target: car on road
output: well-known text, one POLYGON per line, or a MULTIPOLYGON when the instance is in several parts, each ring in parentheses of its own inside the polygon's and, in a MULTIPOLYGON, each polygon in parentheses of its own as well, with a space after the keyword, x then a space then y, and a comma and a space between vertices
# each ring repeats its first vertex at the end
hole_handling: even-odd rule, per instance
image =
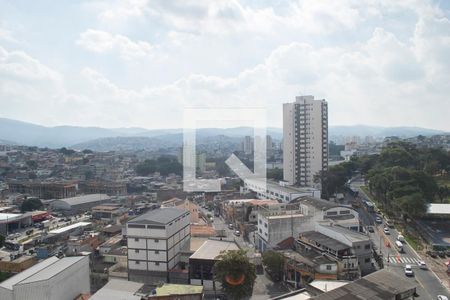
POLYGON ((427 251, 426 250, 426 254, 431 257, 433 258, 437 258, 437 253, 434 251, 429 251, 431 250, 427 251))
POLYGON ((368 232, 373 233, 374 233, 374 228, 372 226, 368 226, 367 228, 368 232))
POLYGON ((375 222, 379 224, 383 224, 381 223, 383 222, 381 217, 379 216, 378 215, 375 219, 375 222))
POLYGON ((386 219, 385 222, 385 226, 389 228, 394 228, 392 221, 391 221, 388 219, 386 219))
POLYGON ((236 230, 234 233, 235 236, 240 236, 240 234, 241 234, 239 230, 236 230))
POLYGON ((450 257, 450 250, 446 250, 446 256, 450 257))
POLYGON ((412 270, 412 266, 408 264, 405 267, 404 271, 406 276, 412 276, 414 275, 414 271, 412 270))
POLYGON ((387 235, 391 234, 390 233, 390 231, 388 227, 384 227, 384 233, 387 235))
POLYGON ((436 299, 439 300, 448 300, 448 297, 443 295, 438 295, 436 299))
POLYGON ((405 239, 403 235, 401 234, 400 233, 397 237, 397 240, 403 243, 405 242, 405 239))
POLYGON ((425 270, 429 269, 428 268, 425 262, 423 261, 419 261, 418 264, 419 268, 425 270))
POLYGON ((229 223, 231 224, 228 224, 228 227, 231 231, 233 228, 233 224, 229 223))

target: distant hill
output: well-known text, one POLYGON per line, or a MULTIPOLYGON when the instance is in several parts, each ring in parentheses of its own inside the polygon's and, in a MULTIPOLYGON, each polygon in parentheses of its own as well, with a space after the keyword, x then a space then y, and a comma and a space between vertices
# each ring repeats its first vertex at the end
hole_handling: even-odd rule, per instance
MULTIPOLYGON (((157 149, 162 147, 180 145, 182 141, 183 129, 154 129, 150 130, 143 128, 112 128, 69 126, 48 127, 0 117, 0 139, 12 144, 19 144, 33 146, 56 148, 65 147, 101 149, 106 150, 115 148, 138 149, 157 149)), ((360 125, 353 126, 330 126, 329 136, 366 136, 370 135, 376 137, 397 136, 406 138, 421 135, 426 136, 445 133, 443 131, 414 127, 379 127, 360 125)), ((212 143, 220 141, 227 144, 238 144, 244 135, 253 135, 253 129, 249 127, 238 127, 234 128, 202 128, 197 130, 197 142, 212 143), (207 137, 213 139, 208 141, 207 137)), ((282 140, 282 129, 270 127, 266 131, 275 140, 282 140)))
POLYGON ((379 137, 396 136, 405 138, 410 137, 421 135, 429 136, 430 135, 442 134, 446 132, 445 131, 415 127, 382 127, 362 125, 355 125, 351 126, 330 126, 329 135, 338 136, 362 136, 360 137, 368 136, 379 137))

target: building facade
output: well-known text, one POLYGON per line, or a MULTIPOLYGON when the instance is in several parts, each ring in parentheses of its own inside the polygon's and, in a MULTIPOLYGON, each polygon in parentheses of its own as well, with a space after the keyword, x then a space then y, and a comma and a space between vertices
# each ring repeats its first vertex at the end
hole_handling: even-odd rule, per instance
POLYGON ((314 176, 320 171, 324 171, 328 169, 328 113, 327 102, 324 100, 314 100, 314 96, 297 96, 295 102, 283 104, 283 176, 285 181, 292 185, 307 186, 314 186, 314 176))
POLYGON ((129 280, 141 282, 169 281, 169 277, 168 272, 176 267, 180 261, 180 252, 189 250, 190 244, 190 212, 175 208, 162 208, 150 211, 132 220, 127 223, 127 235, 128 257, 129 280))

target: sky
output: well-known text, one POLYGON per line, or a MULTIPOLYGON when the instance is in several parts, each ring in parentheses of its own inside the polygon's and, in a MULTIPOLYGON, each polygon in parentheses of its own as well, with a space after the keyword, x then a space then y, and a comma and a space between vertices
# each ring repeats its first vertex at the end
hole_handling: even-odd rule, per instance
POLYGON ((49 126, 64 125, 115 127, 174 128, 183 127, 183 111, 187 108, 249 108, 266 109, 268 127, 282 127, 282 103, 294 101, 297 95, 311 95, 329 102, 329 125, 416 126, 450 131, 450 1, 406 0, 386 0, 220 1, 166 1, 127 0, 115 1, 48 1, 0 0, 0 116, 49 126))

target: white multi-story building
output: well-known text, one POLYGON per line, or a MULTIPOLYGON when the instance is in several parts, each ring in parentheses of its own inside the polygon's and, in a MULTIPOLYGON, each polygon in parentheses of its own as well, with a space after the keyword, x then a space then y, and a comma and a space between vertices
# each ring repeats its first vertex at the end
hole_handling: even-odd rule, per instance
POLYGON ((258 207, 258 215, 257 232, 255 236, 259 250, 263 252, 274 247, 280 242, 289 237, 295 237, 303 232, 313 230, 319 224, 332 224, 357 232, 360 230, 359 216, 358 212, 351 207, 320 199, 309 197, 300 197, 289 204, 270 207, 258 207))
POLYGON ((292 185, 307 186, 313 186, 314 182, 314 176, 320 171, 328 170, 328 113, 327 102, 324 100, 314 100, 314 96, 297 96, 295 103, 283 103, 283 170, 284 180, 288 182, 292 185))
POLYGON ((277 200, 287 203, 299 197, 306 196, 320 198, 321 191, 319 189, 310 187, 299 187, 289 186, 285 184, 285 182, 278 183, 269 180, 265 181, 257 179, 244 179, 244 185, 242 191, 244 193, 251 191, 255 192, 258 199, 270 199, 277 200))
POLYGON ((180 260, 180 253, 190 248, 190 212, 176 208, 163 208, 154 210, 148 212, 131 220, 127 224, 128 267, 129 271, 129 280, 143 282, 166 281, 168 277, 168 271, 175 268, 178 264, 180 260))

